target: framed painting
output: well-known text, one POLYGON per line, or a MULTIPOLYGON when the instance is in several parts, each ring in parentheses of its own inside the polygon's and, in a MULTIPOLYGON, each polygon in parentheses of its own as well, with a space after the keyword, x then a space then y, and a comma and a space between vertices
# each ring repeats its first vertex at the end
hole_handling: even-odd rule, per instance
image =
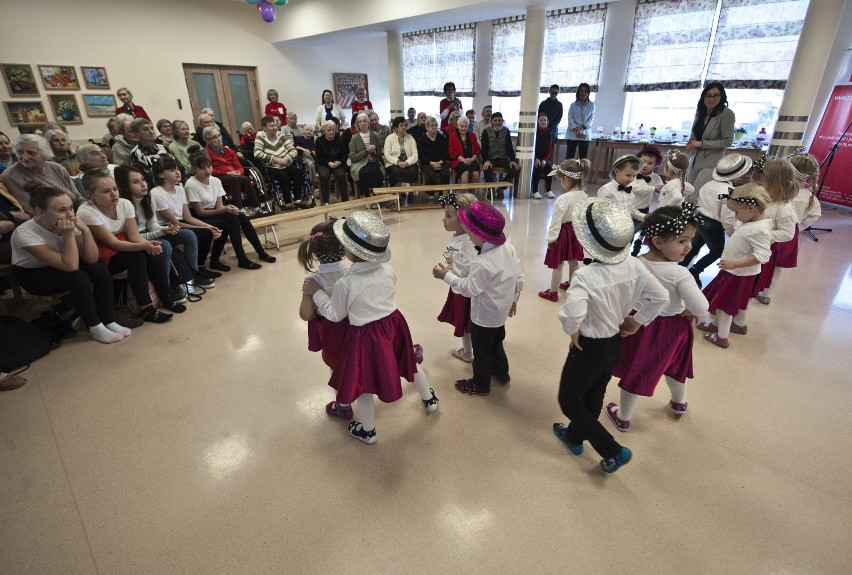
POLYGON ((48 120, 44 106, 41 101, 5 101, 4 105, 10 124, 14 126, 20 126, 32 124, 45 124, 48 120))
POLYGON ((38 96, 39 92, 31 65, 21 64, 2 64, 2 73, 11 97, 23 96, 38 96))
POLYGON ((51 94, 49 98, 53 112, 57 122, 65 124, 80 123, 83 121, 77 103, 76 96, 72 94, 51 94))
POLYGON ((84 94, 83 97, 85 111, 88 117, 110 117, 115 115, 116 100, 114 95, 98 95, 84 94))
POLYGON ((368 82, 368 76, 364 73, 333 73, 333 79, 335 94, 335 102, 342 108, 351 108, 351 104, 356 98, 355 93, 357 87, 362 86, 366 89, 369 95, 368 82))
POLYGON ((104 67, 93 67, 81 66, 81 74, 84 80, 87 89, 109 89, 110 87, 106 71, 104 67))
POLYGON ((46 90, 78 90, 81 88, 78 75, 74 66, 48 66, 38 65, 41 80, 46 90))

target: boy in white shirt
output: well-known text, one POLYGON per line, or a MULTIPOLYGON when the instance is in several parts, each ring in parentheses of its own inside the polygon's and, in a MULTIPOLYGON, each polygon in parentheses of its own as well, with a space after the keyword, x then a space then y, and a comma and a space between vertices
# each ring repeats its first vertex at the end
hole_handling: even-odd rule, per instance
POLYGON ((611 181, 600 187, 597 193, 597 198, 610 198, 615 200, 627 210, 634 222, 634 229, 638 230, 646 214, 639 211, 636 206, 636 199, 633 189, 635 180, 641 166, 642 160, 636 156, 629 154, 618 157, 614 162, 609 175, 611 181))
POLYGON ((463 279, 452 273, 442 262, 433 267, 433 276, 446 282, 455 292, 471 299, 471 335, 473 351, 473 378, 460 380, 455 383, 456 389, 462 393, 485 396, 489 394, 492 376, 502 383, 510 383, 508 360, 503 347, 506 319, 515 315, 518 301, 525 280, 514 247, 506 241, 504 231, 505 219, 498 209, 486 202, 478 201, 468 207, 457 211, 458 218, 477 250, 480 254, 471 261, 469 275, 463 279))
POLYGON ((662 178, 654 170, 662 164, 663 159, 660 150, 655 146, 647 144, 640 150, 638 156, 642 162, 640 169, 632 185, 634 196, 634 204, 637 210, 644 214, 648 214, 651 202, 654 192, 659 192, 663 185, 662 178))

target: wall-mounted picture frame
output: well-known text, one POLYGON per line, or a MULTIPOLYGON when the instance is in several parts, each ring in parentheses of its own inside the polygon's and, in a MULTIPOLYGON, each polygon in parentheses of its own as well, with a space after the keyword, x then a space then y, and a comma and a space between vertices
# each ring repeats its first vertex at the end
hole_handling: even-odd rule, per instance
POLYGON ((39 96, 39 92, 32 66, 25 64, 0 64, 4 80, 9 91, 10 96, 15 97, 20 97, 39 96))
POLYGON ((110 86, 105 67, 97 67, 81 66, 80 68, 86 89, 103 89, 108 90, 110 86))
POLYGON ((368 77, 366 73, 333 73, 333 81, 335 93, 335 102, 342 108, 351 108, 352 102, 356 99, 355 94, 357 86, 364 86, 369 96, 368 77))
POLYGON ((79 78, 76 72, 76 66, 61 66, 39 65, 39 75, 46 90, 81 90, 79 78))
POLYGON ((50 94, 49 99, 55 118, 58 123, 67 124, 82 123, 82 118, 75 94, 50 94))
POLYGON ((110 117, 115 115, 116 101, 115 96, 111 94, 107 95, 103 94, 83 94, 84 107, 88 117, 110 117))
POLYGON ((12 126, 22 126, 34 124, 46 124, 48 120, 44 105, 41 101, 22 101, 5 101, 3 102, 9 121, 12 126))

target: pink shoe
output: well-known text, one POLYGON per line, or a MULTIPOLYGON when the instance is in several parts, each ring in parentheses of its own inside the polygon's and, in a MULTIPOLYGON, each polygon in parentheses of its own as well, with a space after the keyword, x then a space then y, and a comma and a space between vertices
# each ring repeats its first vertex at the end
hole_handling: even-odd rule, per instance
POLYGON ((566 281, 559 284, 559 289, 563 290, 563 291, 568 289, 570 285, 570 281, 566 281))
POLYGON ((538 296, 544 299, 549 301, 554 302, 558 301, 559 296, 558 292, 555 292, 548 289, 540 292, 538 292, 538 296))
POLYGON ((717 333, 718 329, 717 325, 710 323, 702 323, 700 322, 696 324, 696 328, 703 331, 710 333, 717 333))
POLYGON ((423 347, 419 344, 414 344, 413 347, 414 354, 417 364, 422 364, 423 360, 423 347))
POLYGON ((606 404, 606 413, 608 417, 618 430, 622 432, 628 432, 630 424, 629 420, 623 420, 618 417, 618 405, 613 402, 606 404))
POLYGON ((686 402, 680 403, 678 402, 670 401, 670 405, 672 410, 676 416, 682 416, 687 411, 688 403, 686 402))
POLYGON ((351 405, 347 406, 341 406, 337 401, 332 401, 326 405, 326 410, 327 414, 333 416, 338 417, 344 420, 348 420, 352 419, 353 415, 353 411, 351 405))

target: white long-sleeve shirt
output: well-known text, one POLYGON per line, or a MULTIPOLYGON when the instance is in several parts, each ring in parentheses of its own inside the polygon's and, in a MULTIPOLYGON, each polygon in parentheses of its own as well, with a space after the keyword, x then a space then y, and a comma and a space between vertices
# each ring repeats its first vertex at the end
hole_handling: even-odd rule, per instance
POLYGON ((724 194, 729 194, 733 186, 727 181, 723 182, 712 180, 701 187, 699 191, 699 213, 704 216, 718 221, 722 221, 722 216, 721 211, 726 202, 726 199, 719 199, 718 196, 724 194))
POLYGON ((474 245, 466 233, 453 236, 444 254, 449 268, 454 274, 460 277, 466 277, 469 273, 471 261, 478 256, 474 245))
POLYGON ((637 221, 644 221, 645 215, 636 208, 635 201, 635 195, 632 191, 634 184, 630 184, 631 192, 621 191, 618 190, 619 185, 616 181, 612 180, 600 187, 597 193, 597 198, 611 198, 622 204, 628 211, 633 219, 637 221))
POLYGON ((684 190, 681 189, 682 181, 680 178, 670 180, 664 184, 660 191, 657 203, 658 207, 676 206, 681 207, 684 199, 690 195, 694 190, 693 185, 687 182, 684 185, 684 190))
POLYGON ((646 182, 638 176, 631 185, 634 196, 634 204, 637 209, 644 209, 649 208, 653 195, 657 187, 663 186, 663 182, 661 177, 655 171, 648 175, 650 182, 646 182))
POLYGON ((795 227, 797 220, 795 211, 791 203, 773 202, 766 207, 765 214, 772 220, 771 231, 771 243, 779 243, 791 240, 795 234, 795 227))
POLYGON ((656 262, 648 260, 643 254, 639 259, 651 273, 669 293, 669 303, 658 315, 665 317, 680 315, 685 310, 696 316, 700 317, 708 311, 709 303, 698 286, 694 278, 687 268, 675 262, 656 262))
POLYGON ((761 220, 742 223, 734 232, 726 244, 721 256, 721 260, 740 260, 753 255, 758 260, 759 264, 736 269, 728 270, 732 275, 743 276, 757 275, 760 271, 760 265, 767 262, 771 256, 770 246, 771 228, 772 224, 769 217, 761 220))
POLYGON ((343 260, 331 263, 320 263, 316 271, 310 272, 306 275, 307 278, 314 279, 318 282, 324 292, 330 296, 333 295, 335 285, 348 271, 349 267, 346 261, 343 260))
POLYGON ((320 315, 332 321, 337 322, 348 316, 350 325, 361 326, 388 316, 397 309, 395 294, 396 277, 392 268, 381 263, 365 262, 356 262, 351 265, 348 272, 335 283, 332 296, 322 289, 314 293, 313 300, 320 315))
POLYGON ((628 257, 622 263, 611 265, 596 263, 581 267, 572 277, 570 286, 566 294, 566 303, 560 308, 559 318, 565 332, 570 335, 578 332, 587 338, 607 338, 618 335, 621 322, 637 304, 642 304, 633 319, 642 325, 646 325, 658 315, 669 302, 669 293, 637 258, 628 257))
POLYGON ((797 195, 791 203, 796 213, 797 221, 800 229, 805 229, 809 227, 821 217, 821 206, 819 201, 815 197, 812 205, 809 206, 812 196, 811 191, 806 188, 800 188, 797 195))
POLYGON ((588 197, 584 191, 580 190, 575 190, 564 193, 557 198, 555 202, 546 240, 549 243, 556 242, 559 236, 562 224, 571 221, 573 209, 580 201, 588 197))
POLYGON ((479 255, 471 261, 468 277, 461 278, 452 272, 445 274, 444 281, 452 287, 453 291, 471 299, 471 321, 482 327, 494 328, 503 326, 513 303, 518 301, 524 282, 524 277, 514 247, 508 243, 497 246, 485 242, 479 255))

